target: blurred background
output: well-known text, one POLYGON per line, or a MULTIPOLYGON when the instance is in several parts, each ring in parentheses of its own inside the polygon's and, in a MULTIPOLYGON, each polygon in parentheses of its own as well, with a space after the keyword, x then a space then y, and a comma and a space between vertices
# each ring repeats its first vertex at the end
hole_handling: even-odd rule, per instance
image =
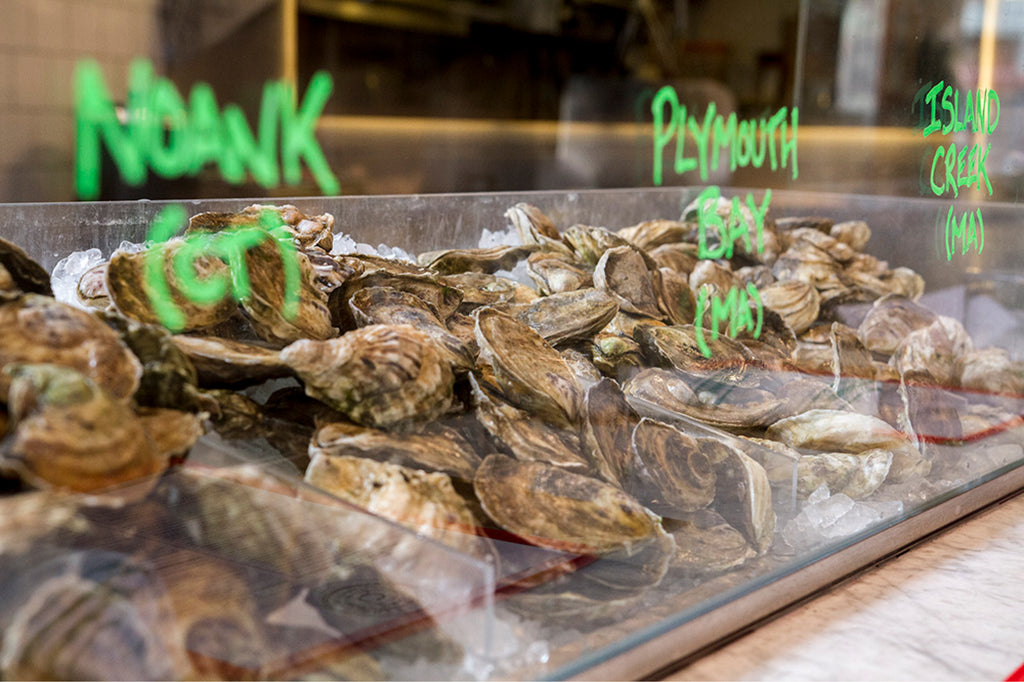
MULTIPOLYGON (((186 96, 196 82, 210 83, 221 106, 237 102, 255 128, 263 84, 283 78, 296 84, 300 98, 313 72, 327 70, 335 84, 315 133, 344 195, 652 186, 652 96, 662 85, 673 85, 689 111, 700 115, 708 103, 744 118, 768 117, 782 106, 799 108, 799 177, 766 168, 721 169, 710 179, 720 184, 904 196, 929 196, 928 173, 938 145, 978 143, 970 133, 923 137, 923 94, 940 79, 964 92, 995 87, 1002 106, 997 130, 979 141, 993 146, 986 165, 995 200, 1017 201, 1024 175, 1024 144, 1018 139, 1024 92, 1024 0, 509 0, 5 0, 0 30, 0 202, 74 201, 75 116, 71 74, 80 59, 97 60, 116 103, 125 105, 129 63, 145 57, 186 96)), ((302 183, 268 190, 252 182, 227 184, 212 164, 196 176, 169 180, 151 174, 143 185, 127 186, 107 155, 102 166, 101 199, 316 195, 321 191, 307 171, 302 183)), ((666 172, 664 184, 700 184, 697 175, 666 172)))

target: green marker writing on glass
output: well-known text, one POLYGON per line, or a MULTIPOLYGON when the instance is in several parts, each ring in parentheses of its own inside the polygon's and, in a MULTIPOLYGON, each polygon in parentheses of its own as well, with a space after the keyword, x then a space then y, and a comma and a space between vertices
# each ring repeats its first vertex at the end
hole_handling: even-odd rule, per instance
POLYGON ((245 256, 248 251, 261 245, 269 239, 275 243, 280 253, 284 274, 284 293, 281 314, 289 321, 297 316, 299 304, 300 268, 292 237, 274 211, 268 210, 262 213, 259 226, 249 226, 229 229, 213 233, 195 233, 185 237, 183 246, 170 255, 165 243, 186 223, 186 212, 181 206, 171 205, 161 210, 151 226, 147 239, 151 244, 145 255, 145 286, 154 310, 161 323, 172 331, 181 331, 185 325, 184 315, 174 302, 171 287, 166 275, 165 260, 170 256, 177 292, 200 306, 216 303, 229 294, 238 302, 246 302, 253 294, 245 256), (229 275, 198 276, 195 265, 197 259, 214 256, 227 262, 229 275))
POLYGON ((245 181, 247 171, 264 188, 277 187, 282 176, 289 185, 301 182, 303 160, 323 193, 336 195, 341 189, 314 135, 316 124, 332 90, 332 78, 324 71, 315 72, 298 107, 293 85, 285 81, 265 83, 255 136, 239 106, 230 104, 220 110, 210 85, 201 82, 192 87, 187 103, 170 80, 155 76, 151 62, 138 59, 130 65, 126 123, 122 124, 99 65, 90 59, 76 65, 74 80, 76 127, 75 187, 79 198, 96 199, 100 194, 101 150, 105 145, 124 182, 135 187, 146 181, 148 169, 165 178, 193 176, 209 163, 216 163, 224 179, 236 185, 245 181))

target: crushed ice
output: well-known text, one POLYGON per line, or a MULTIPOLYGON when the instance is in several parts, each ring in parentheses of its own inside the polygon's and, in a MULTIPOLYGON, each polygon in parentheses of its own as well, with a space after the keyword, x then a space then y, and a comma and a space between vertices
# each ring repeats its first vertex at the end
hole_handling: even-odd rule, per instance
POLYGON ((822 484, 805 501, 800 512, 782 529, 781 538, 785 545, 797 552, 804 551, 822 544, 851 536, 887 519, 891 519, 903 514, 903 502, 898 500, 882 501, 855 501, 843 493, 831 495, 827 484, 822 484))
POLYGON ((366 243, 358 242, 353 238, 342 232, 334 234, 332 248, 329 254, 334 255, 354 254, 379 256, 391 260, 398 260, 415 263, 416 259, 401 248, 380 244, 376 247, 366 243))
POLYGON ((71 305, 81 308, 85 308, 84 304, 79 301, 77 294, 78 283, 84 273, 105 260, 101 250, 97 248, 91 248, 84 251, 73 252, 58 262, 51 274, 51 284, 56 300, 71 305))

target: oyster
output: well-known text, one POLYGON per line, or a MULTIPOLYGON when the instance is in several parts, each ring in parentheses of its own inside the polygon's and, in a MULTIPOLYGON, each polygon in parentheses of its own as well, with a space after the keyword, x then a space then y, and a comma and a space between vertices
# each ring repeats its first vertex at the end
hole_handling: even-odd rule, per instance
POLYGON ((164 585, 150 564, 118 553, 90 550, 71 553, 45 562, 12 584, 3 596, 4 605, 11 611, 0 647, 0 669, 6 679, 186 679, 197 675, 182 641, 176 638, 175 609, 164 585))
POLYGON ((237 386, 262 382, 269 379, 291 376, 293 371, 281 358, 281 351, 252 343, 211 336, 175 335, 170 338, 175 347, 187 356, 194 367, 200 384, 204 386, 237 386))
POLYGON ((699 291, 704 285, 712 285, 720 292, 726 292, 738 286, 739 282, 732 270, 711 260, 700 260, 693 269, 688 278, 688 284, 692 291, 699 291))
POLYGON ((527 273, 537 286, 537 290, 544 295, 570 291, 593 286, 593 268, 586 267, 574 260, 555 254, 541 252, 530 255, 527 261, 527 273))
POLYGON ((606 326, 618 312, 618 304, 612 297, 597 289, 587 288, 542 297, 528 304, 509 305, 503 308, 503 312, 510 314, 536 331, 551 345, 556 346, 574 340, 587 339, 606 326))
POLYGON ((634 429, 639 422, 639 417, 629 405, 619 385, 613 379, 605 378, 586 389, 584 405, 583 442, 590 459, 603 479, 626 490, 632 485, 633 464, 632 441, 634 429))
POLYGON ((957 381, 962 387, 994 394, 1004 394, 1017 396, 1024 395, 1024 366, 1011 358, 1009 352, 1002 348, 989 347, 966 352, 957 359, 957 381))
POLYGON ((600 555, 637 546, 663 533, 658 518, 619 488, 592 478, 575 474, 541 462, 520 462, 504 456, 494 454, 487 457, 477 471, 474 483, 477 496, 488 515, 507 531, 514 533, 536 545, 568 551, 600 555))
POLYGON ((477 312, 476 336, 480 349, 480 360, 491 365, 495 379, 505 394, 517 407, 531 411, 556 426, 572 426, 578 422, 581 399, 581 390, 575 376, 560 355, 535 331, 510 316, 485 307, 477 312))
POLYGON ((34 260, 22 249, 10 241, 0 238, 0 291, 30 293, 48 296, 53 295, 50 283, 50 277, 46 270, 34 260))
POLYGON ((463 293, 456 287, 442 282, 436 275, 430 274, 394 273, 376 270, 351 278, 341 287, 331 293, 328 304, 335 324, 344 329, 353 329, 356 325, 350 305, 351 298, 363 288, 387 287, 419 298, 441 322, 445 321, 456 312, 463 300, 463 293))
POLYGON ((709 357, 703 354, 700 344, 700 331, 693 325, 674 325, 672 326, 648 326, 638 327, 633 334, 648 360, 657 366, 672 367, 682 372, 695 376, 709 376, 730 368, 738 370, 755 362, 753 355, 743 344, 726 336, 713 337, 705 336, 704 342, 711 352, 709 357))
POLYGON ((395 324, 410 325, 431 338, 435 343, 439 352, 451 365, 454 371, 469 371, 475 363, 475 342, 472 348, 450 332, 432 308, 420 297, 392 287, 381 286, 377 287, 365 287, 357 291, 349 300, 349 306, 357 326, 361 327, 376 324, 395 324))
POLYGON ((660 268, 660 282, 659 297, 662 309, 665 313, 670 324, 692 324, 695 318, 696 310, 696 302, 692 291, 683 276, 668 268, 660 268))
POLYGON ((208 283, 220 282, 225 286, 222 295, 212 300, 198 302, 185 295, 173 264, 182 257, 188 244, 183 238, 174 238, 136 253, 120 250, 113 252, 106 270, 105 289, 116 309, 125 316, 143 323, 172 326, 175 331, 186 331, 214 326, 227 320, 236 313, 238 305, 228 293, 226 284, 231 276, 228 267, 220 258, 201 255, 189 261, 197 281, 208 283), (155 290, 150 266, 155 260, 156 268, 162 268, 164 291, 155 290), (170 306, 170 313, 158 308, 156 300, 170 306))
POLYGON ((594 384, 602 380, 603 376, 594 364, 589 356, 576 348, 566 348, 559 351, 561 356, 575 376, 581 388, 585 390, 594 384))
POLYGON ((447 275, 440 278, 440 283, 453 288, 462 294, 462 301, 458 308, 459 312, 468 314, 478 307, 499 304, 529 303, 538 298, 538 293, 533 289, 508 278, 480 273, 464 273, 456 275, 447 275))
POLYGON ((727 522, 720 514, 708 508, 663 521, 665 528, 675 541, 676 551, 672 559, 672 568, 701 574, 724 572, 740 566, 758 554, 741 532, 727 522))
POLYGON ((637 464, 633 476, 633 492, 635 497, 654 511, 673 518, 679 512, 691 512, 707 507, 715 497, 716 485, 715 470, 695 439, 666 424, 645 418, 634 427, 631 439, 632 450, 635 454, 637 464))
POLYGON ((112 398, 88 377, 73 369, 56 365, 10 365, 4 371, 10 375, 10 394, 8 405, 15 435, 2 460, 35 485, 65 488, 81 492, 93 492, 155 475, 166 467, 167 461, 154 449, 141 422, 126 401, 112 398))
POLYGON ((764 553, 771 544, 776 518, 772 507, 771 490, 767 474, 763 467, 750 457, 736 449, 730 448, 729 455, 713 466, 717 480, 713 508, 733 526, 737 528, 760 554, 764 553))
POLYGON ((783 442, 795 448, 825 452, 845 452, 854 454, 874 449, 896 450, 913 447, 909 437, 878 418, 844 411, 813 409, 799 415, 780 420, 768 427, 766 434, 769 438, 783 442))
POLYGON ((658 319, 664 316, 659 304, 660 272, 651 258, 630 244, 606 250, 597 263, 593 277, 595 287, 604 291, 616 299, 621 310, 658 319))
POLYGON ((857 329, 857 334, 864 346, 874 353, 889 356, 893 354, 904 338, 917 329, 925 328, 937 319, 937 315, 927 308, 903 296, 890 294, 876 300, 857 329))
POLYGON ((657 247, 650 251, 650 256, 655 262, 659 268, 667 268, 687 278, 699 261, 698 254, 698 245, 689 243, 679 243, 677 244, 665 244, 657 247))
POLYGON ((382 516, 462 551, 478 556, 484 543, 476 534, 479 524, 467 502, 455 492, 450 478, 445 474, 437 472, 429 473, 395 464, 358 457, 329 455, 317 452, 312 458, 304 478, 309 484, 326 491, 371 512, 382 516))
POLYGON ((574 250, 580 259, 585 263, 595 267, 606 250, 629 245, 628 241, 605 228, 580 225, 574 225, 566 230, 562 237, 574 250))
POLYGON ((593 470, 592 464, 583 454, 576 431, 557 428, 512 405, 490 372, 485 368, 470 375, 476 417, 496 442, 518 460, 527 461, 542 461, 561 468, 583 474, 590 474, 593 470))
POLYGON ((421 433, 397 436, 383 431, 341 423, 328 423, 316 430, 309 447, 311 457, 320 454, 334 456, 354 456, 398 464, 408 467, 441 472, 454 478, 471 481, 474 473, 480 462, 479 456, 466 440, 454 429, 435 423, 421 433))
POLYGON ((871 236, 871 230, 867 223, 863 221, 853 220, 833 224, 829 231, 830 235, 840 241, 850 246, 854 251, 861 252, 867 244, 871 236))
POLYGON ((832 494, 842 493, 853 499, 862 499, 874 493, 888 476, 893 457, 892 452, 884 449, 872 449, 855 454, 843 453, 825 453, 802 455, 797 462, 797 493, 802 497, 806 497, 823 484, 827 486, 832 494))
POLYGON ((623 380, 642 369, 645 365, 640 346, 631 338, 614 333, 600 332, 594 337, 591 349, 594 365, 606 376, 623 380))
MULTIPOLYGON (((27 294, 10 301, 0 303, 0 368, 13 363, 50 363, 70 367, 86 374, 115 399, 127 398, 133 395, 139 385, 142 367, 138 360, 123 344, 116 333, 90 314, 41 295, 27 294)), ((9 377, 0 371, 0 397, 6 396, 9 385, 9 377)))
POLYGON ((687 237, 691 230, 691 226, 686 223, 673 220, 658 219, 642 222, 636 225, 618 230, 616 234, 639 248, 649 251, 659 246, 680 243, 687 237))
POLYGON ((816 288, 810 284, 799 280, 790 280, 773 284, 759 291, 763 305, 779 313, 797 336, 808 329, 817 320, 820 309, 820 297, 816 288))
POLYGON ((972 350, 972 341, 963 326, 957 321, 949 317, 940 315, 928 326, 915 329, 905 336, 896 348, 889 362, 902 376, 908 372, 925 372, 938 385, 953 386, 956 379, 958 360, 972 350))
POLYGON ((526 258, 537 249, 537 245, 525 246, 499 246, 488 248, 446 250, 426 252, 419 255, 418 260, 420 264, 442 275, 472 272, 492 274, 500 270, 511 271, 519 261, 526 258))
POLYGON ((392 430, 410 430, 414 424, 429 422, 447 412, 452 403, 454 378, 449 364, 444 360, 428 336, 407 325, 373 325, 348 332, 339 338, 324 341, 298 340, 281 351, 281 359, 297 373, 304 383, 307 394, 344 413, 352 420, 363 425, 392 430))
POLYGON ((524 245, 538 245, 545 251, 559 254, 569 258, 573 257, 572 250, 561 240, 561 236, 552 221, 536 207, 526 203, 518 203, 506 211, 505 215, 517 230, 524 245))

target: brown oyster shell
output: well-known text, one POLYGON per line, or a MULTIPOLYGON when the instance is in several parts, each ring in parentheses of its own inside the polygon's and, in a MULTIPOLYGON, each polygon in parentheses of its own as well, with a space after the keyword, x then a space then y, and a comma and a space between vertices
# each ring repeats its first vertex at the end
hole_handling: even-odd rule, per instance
POLYGON ((326 424, 317 429, 312 438, 309 448, 310 455, 350 456, 367 458, 414 468, 441 472, 454 478, 471 481, 474 473, 480 462, 479 456, 466 440, 455 429, 434 423, 420 433, 396 435, 383 431, 337 422, 326 424))
MULTIPOLYGON (((91 314, 40 295, 28 294, 8 302, 0 302, 0 368, 13 363, 50 363, 70 367, 86 374, 114 398, 121 399, 131 397, 138 387, 143 368, 138 360, 123 344, 116 333, 91 314)), ((6 397, 9 385, 9 377, 0 371, 0 397, 6 397)))
POLYGON ((675 541, 676 551, 672 559, 672 568, 702 574, 723 572, 739 567, 758 554, 740 531, 731 525, 718 513, 708 508, 663 521, 665 528, 675 541))
POLYGON ((349 300, 349 307, 356 325, 362 327, 377 324, 400 324, 409 325, 424 333, 434 341, 439 352, 451 365, 454 371, 468 371, 473 367, 476 357, 476 343, 468 344, 450 332, 433 308, 418 296, 389 286, 360 288, 349 300))
POLYGON ((537 286, 537 291, 544 295, 577 290, 593 286, 593 268, 584 265, 574 260, 555 254, 543 252, 539 252, 530 255, 527 261, 527 273, 537 286))
POLYGON ((604 378, 587 389, 584 402, 583 443, 591 461, 603 479, 624 489, 629 489, 634 466, 631 447, 633 431, 641 419, 629 405, 619 385, 612 379, 604 378))
POLYGON ((477 313, 476 337, 480 348, 480 360, 491 365, 496 382, 515 406, 529 411, 556 426, 571 426, 578 422, 582 393, 574 374, 559 354, 534 330, 510 316, 489 308, 482 308, 477 313))
POLYGON ((912 331, 928 326, 937 319, 937 314, 903 296, 891 294, 877 299, 858 327, 857 334, 864 346, 873 352, 888 356, 892 354, 902 342, 912 331))
POLYGON ((382 462, 361 457, 329 455, 319 452, 313 456, 305 475, 306 482, 360 507, 462 551, 479 556, 483 542, 476 534, 479 523, 468 504, 453 488, 451 479, 444 473, 422 471, 387 462, 382 462))
POLYGON ((609 249, 628 245, 629 242, 606 228, 582 225, 574 225, 566 230, 562 237, 574 250, 580 260, 591 266, 596 266, 604 253, 609 249))
POLYGON ((470 376, 476 418, 501 448, 519 460, 528 461, 542 461, 557 467, 583 474, 593 474, 593 465, 583 454, 578 436, 575 431, 555 427, 512 405, 488 368, 482 368, 470 376))
POLYGON ((763 305, 779 313, 791 328, 795 334, 799 335, 806 331, 818 318, 820 310, 820 297, 816 288, 805 282, 798 280, 792 280, 773 284, 759 291, 763 305))
POLYGON ((233 386, 258 383, 269 379, 290 376, 293 371, 281 359, 279 350, 251 343, 210 336, 175 335, 171 337, 173 344, 189 358, 194 366, 200 384, 206 386, 233 386))
POLYGON ((624 245, 606 250, 596 264, 593 278, 595 287, 604 291, 616 299, 621 310, 658 319, 662 318, 663 314, 659 304, 659 283, 660 273, 654 260, 632 245, 624 245))
POLYGON ((539 333, 549 344, 556 346, 575 340, 588 339, 607 325, 618 312, 618 305, 615 299, 600 290, 592 288, 586 288, 573 291, 557 293, 542 297, 528 304, 521 304, 504 307, 503 311, 515 317, 539 333))
POLYGON ((463 249, 452 249, 426 252, 419 255, 418 260, 420 264, 442 275, 472 272, 492 274, 500 270, 511 271, 519 261, 524 259, 539 248, 536 244, 524 246, 498 246, 487 248, 463 249))
MULTIPOLYGON (((197 303, 186 297, 179 288, 173 267, 174 257, 187 244, 183 238, 172 238, 165 242, 136 253, 118 250, 114 252, 107 267, 105 277, 106 291, 117 310, 127 317, 146 324, 164 324, 153 304, 152 297, 157 295, 152 291, 146 264, 149 257, 162 259, 164 277, 170 294, 170 303, 182 314, 180 332, 214 326, 227 320, 237 311, 238 305, 227 290, 220 300, 209 303, 197 303)), ((201 255, 191 263, 198 280, 214 278, 227 280, 230 276, 228 266, 218 258, 201 255)))
POLYGON ((167 461, 151 442, 142 423, 126 401, 112 398, 88 377, 71 368, 55 365, 11 365, 5 370, 11 377, 9 408, 14 428, 13 440, 4 459, 33 485, 72 489, 79 492, 95 492, 155 475, 166 467, 167 461))
POLYGON ((713 504, 714 509, 733 526, 739 530, 760 554, 766 552, 771 543, 777 517, 773 510, 770 483, 765 469, 752 458, 734 448, 729 447, 729 455, 715 465, 714 470, 717 477, 715 498, 713 504))
POLYGON ((522 462, 500 455, 489 455, 477 471, 474 486, 479 500, 490 517, 506 530, 516 534, 539 546, 590 554, 603 554, 632 547, 663 533, 657 517, 620 489, 596 479, 569 472, 541 462, 522 462))
POLYGON ((49 296, 53 295, 50 283, 49 273, 17 245, 0 237, 0 291, 31 293, 49 296))
POLYGON ((654 511, 673 518, 680 512, 691 512, 707 507, 715 497, 716 483, 715 470, 695 439, 664 423, 644 418, 634 428, 631 438, 631 446, 635 457, 636 467, 633 473, 632 491, 635 497, 654 511))
POLYGON ((454 378, 450 366, 442 357, 428 336, 407 325, 371 325, 326 341, 300 340, 281 350, 281 359, 293 369, 303 381, 307 394, 344 413, 352 420, 363 425, 392 430, 410 430, 415 424, 429 422, 447 412, 452 403, 454 378))

